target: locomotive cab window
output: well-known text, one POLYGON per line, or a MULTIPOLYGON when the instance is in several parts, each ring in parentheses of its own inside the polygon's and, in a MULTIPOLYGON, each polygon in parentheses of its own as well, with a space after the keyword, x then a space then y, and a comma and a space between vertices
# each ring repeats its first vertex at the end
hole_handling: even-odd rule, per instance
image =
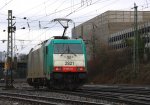
POLYGON ((46 54, 48 54, 48 46, 46 46, 46 54))
POLYGON ((54 44, 54 54, 83 54, 83 52, 82 45, 80 44, 54 44))

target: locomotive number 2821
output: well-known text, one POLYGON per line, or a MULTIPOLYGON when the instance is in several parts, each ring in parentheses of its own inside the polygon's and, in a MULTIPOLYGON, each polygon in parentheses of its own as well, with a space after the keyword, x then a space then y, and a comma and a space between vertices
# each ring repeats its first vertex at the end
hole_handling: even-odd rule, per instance
POLYGON ((65 65, 74 65, 74 62, 70 61, 65 61, 65 65))

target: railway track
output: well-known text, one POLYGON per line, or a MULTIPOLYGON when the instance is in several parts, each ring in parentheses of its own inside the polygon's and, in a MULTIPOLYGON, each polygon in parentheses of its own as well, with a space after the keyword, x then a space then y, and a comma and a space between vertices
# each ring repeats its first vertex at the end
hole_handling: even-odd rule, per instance
MULTIPOLYGON (((69 99, 64 99, 64 101, 59 101, 61 100, 59 97, 57 101, 52 101, 53 103, 54 104, 58 102, 66 104, 68 100, 68 102, 68 103, 78 105, 95 105, 106 105, 106 103, 112 105, 114 105, 110 103, 117 103, 116 105, 121 105, 119 103, 123 104, 124 105, 150 105, 150 89, 147 87, 138 88, 136 87, 122 87, 124 86, 118 87, 119 86, 113 87, 114 86, 108 87, 100 87, 96 88, 90 87, 86 86, 88 87, 82 87, 81 89, 74 91, 67 91, 53 90, 49 90, 45 88, 37 90, 36 90, 32 88, 22 88, 21 91, 29 91, 33 94, 36 92, 48 93, 51 94, 51 92, 56 93, 66 94, 66 95, 75 96, 84 97, 88 99, 89 98, 97 100, 102 100, 101 102, 99 101, 95 102, 91 102, 87 101, 87 102, 83 100, 82 103, 80 100, 69 99), (104 99, 105 102, 105 100, 109 102, 103 103, 102 103, 104 99), (70 100, 70 103, 69 101, 70 100)), ((48 97, 46 98, 51 98, 51 100, 56 100, 57 98, 52 97, 48 97)), ((33 95, 32 95, 28 95, 32 97, 30 97, 27 99, 32 99, 33 95)), ((40 101, 43 101, 38 99, 43 99, 41 98, 37 99, 40 101)), ((48 99, 44 99, 44 101, 45 103, 45 100, 49 100, 48 99)), ((26 95, 28 94, 23 94, 23 93, 21 94, 26 95)), ((34 102, 35 100, 36 98, 34 98, 34 102)), ((16 91, 15 95, 17 93, 16 91)), ((66 96, 68 97, 70 96, 66 96)), ((50 103, 49 101, 48 103, 50 103)))
POLYGON ((107 100, 111 102, 122 103, 132 105, 150 105, 150 94, 149 96, 150 90, 148 89, 146 89, 146 90, 142 88, 143 89, 139 88, 128 88, 118 89, 118 92, 117 89, 112 89, 112 91, 109 87, 106 92, 106 89, 102 90, 104 89, 93 90, 95 89, 91 90, 93 89, 83 88, 85 89, 80 89, 73 92, 71 91, 66 91, 52 90, 55 92, 66 94, 75 95, 77 96, 90 98, 102 100, 107 100))
MULTIPOLYGON (((150 105, 150 96, 146 94, 144 95, 143 95, 145 92, 145 90, 143 94, 142 91, 138 92, 138 91, 139 90, 135 90, 133 93, 128 91, 127 93, 118 91, 119 92, 115 91, 115 92, 110 91, 112 92, 107 91, 103 92, 105 91, 99 91, 101 90, 98 91, 94 90, 94 91, 86 89, 82 90, 78 90, 73 92, 71 91, 59 91, 57 92, 61 92, 65 94, 77 95, 78 96, 91 98, 98 99, 107 100, 111 102, 122 103, 128 104, 131 105, 150 105), (137 93, 135 92, 137 91, 137 93)), ((146 91, 149 92, 150 92, 150 91, 146 91)))
POLYGON ((93 102, 85 101, 73 100, 58 98, 50 97, 40 96, 25 94, 14 93, 6 92, 0 92, 0 98, 14 100, 12 101, 17 101, 23 103, 25 102, 26 104, 29 103, 27 104, 40 105, 59 105, 57 104, 66 105, 105 105, 107 104, 93 102))
POLYGON ((85 90, 83 89, 88 90, 98 91, 105 92, 109 92, 124 93, 128 93, 137 94, 150 95, 150 87, 149 86, 143 87, 137 87, 133 86, 135 87, 127 86, 95 86, 95 88, 93 84, 93 86, 91 85, 92 86, 89 85, 87 86, 85 86, 81 88, 81 89, 85 90))
MULTIPOLYGON (((126 93, 128 94, 124 93, 109 92, 90 91, 83 91, 82 89, 82 92, 84 96, 87 95, 91 97, 92 98, 96 98, 101 99, 99 98, 106 100, 117 102, 122 103, 134 105, 149 105, 150 103, 150 96, 144 95, 139 95, 135 94, 137 95, 130 93, 131 94, 126 93)), ((79 92, 81 93, 80 90, 79 92)))
POLYGON ((134 94, 130 93, 131 94, 127 93, 122 92, 124 93, 117 92, 119 93, 115 92, 104 92, 96 91, 88 90, 84 90, 68 91, 52 90, 41 90, 44 91, 48 91, 53 92, 51 91, 58 93, 67 94, 77 96, 89 98, 100 100, 106 100, 110 102, 125 104, 130 105, 150 105, 149 102, 150 104, 150 96, 146 95, 136 94, 132 93, 134 94))

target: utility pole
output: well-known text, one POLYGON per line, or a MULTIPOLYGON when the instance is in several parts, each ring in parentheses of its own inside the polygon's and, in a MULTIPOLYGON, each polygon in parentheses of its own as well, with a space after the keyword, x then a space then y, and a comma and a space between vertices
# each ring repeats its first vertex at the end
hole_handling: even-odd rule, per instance
POLYGON ((136 76, 134 76, 136 79, 137 73, 139 70, 139 52, 138 49, 139 51, 138 44, 139 37, 138 32, 138 24, 137 19, 138 21, 137 16, 137 7, 135 3, 134 6, 134 40, 133 53, 133 61, 134 71, 134 75, 136 76))
POLYGON ((8 36, 7 51, 7 57, 6 55, 7 58, 5 64, 5 87, 8 88, 13 88, 13 73, 12 68, 13 70, 13 64, 12 66, 13 62, 13 33, 15 32, 16 28, 12 26, 14 25, 12 21, 13 19, 12 14, 12 10, 8 10, 8 36))

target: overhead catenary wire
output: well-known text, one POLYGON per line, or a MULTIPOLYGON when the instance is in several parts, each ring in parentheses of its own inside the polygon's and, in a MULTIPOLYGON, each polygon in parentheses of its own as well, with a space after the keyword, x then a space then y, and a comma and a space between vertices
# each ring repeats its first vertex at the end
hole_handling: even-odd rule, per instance
MULTIPOLYGON (((36 9, 40 7, 42 3, 43 4, 49 2, 51 0, 47 0, 43 2, 38 4, 38 5, 35 6, 31 8, 27 9, 27 10, 20 13, 17 14, 20 15, 21 15, 29 12, 33 10, 34 9, 36 9)), ((59 0, 57 0, 52 3, 51 4, 55 3, 57 1, 59 0)))
MULTIPOLYGON (((31 20, 33 21, 28 22, 28 24, 35 22, 35 20, 31 20)), ((37 21, 39 21, 38 19, 37 21)), ((29 20, 29 19, 28 18, 28 20, 29 20)), ((41 20, 41 22, 42 22, 42 21, 41 20)), ((23 25, 22 24, 22 26, 23 26, 23 25)))
MULTIPOLYGON (((57 8, 57 12, 55 9, 54 12, 50 13, 46 16, 43 16, 38 19, 33 20, 31 19, 33 21, 37 21, 42 18, 47 17, 54 14, 67 10, 67 11, 72 8, 72 6, 68 6, 70 7, 67 7, 63 9, 59 10, 57 8)), ((79 4, 81 3, 78 3, 74 5, 74 7, 77 6, 81 5, 79 4)), ((96 0, 98 1, 100 0, 96 0)), ((30 18, 31 18, 31 17, 30 16, 30 18)))
MULTIPOLYGON (((94 11, 102 10, 104 8, 110 5, 111 5, 111 3, 115 4, 113 3, 118 2, 118 0, 115 0, 109 4, 102 7, 96 10, 91 11, 85 14, 81 15, 77 17, 72 18, 72 19, 76 19, 85 18, 89 16, 90 17, 89 13, 90 14, 95 12, 94 11), (87 15, 88 14, 88 16, 84 16, 87 15)), ((130 5, 130 7, 122 9, 120 10, 131 10, 132 5, 131 7, 130 5)), ((141 8, 143 6, 147 4, 142 4, 144 5, 140 5, 141 8)), ((96 15, 92 14, 94 15, 91 16, 98 16, 100 14, 96 15)), ((75 22, 78 23, 84 23, 81 21, 79 22, 75 22)), ((150 4, 149 2, 148 4, 150 4)), ((140 8, 139 10, 141 10, 140 8)), ((148 8, 148 7, 147 6, 147 8, 148 8)))
POLYGON ((0 7, 0 11, 1 10, 13 1, 14 0, 11 0, 7 2, 4 6, 0 7))
MULTIPOLYGON (((72 14, 73 12, 71 13, 69 13, 66 17, 72 14)), ((78 10, 74 11, 75 12, 79 10, 77 9, 78 10)), ((36 21, 35 19, 34 21, 36 21)), ((33 21, 32 20, 32 22, 33 22, 33 21)))
MULTIPOLYGON (((51 16, 51 15, 64 11, 68 10, 67 11, 71 8, 73 7, 70 6, 63 9, 59 10, 58 10, 48 14, 45 16, 40 17, 40 18, 32 20, 31 17, 27 19, 31 21, 29 23, 40 21, 42 21, 40 19, 51 16)), ((92 5, 98 2, 98 1, 102 1, 100 0, 95 0, 97 1, 91 4, 92 5)), ((77 6, 81 5, 79 4, 81 3, 78 3, 74 5, 74 7, 77 6)), ((88 7, 87 5, 86 7, 88 7)), ((80 8, 80 7, 79 6, 79 8, 80 8)), ((71 14, 72 14, 72 13, 71 12, 71 14)), ((65 17, 65 16, 64 15, 64 17, 65 17)), ((23 26, 23 25, 22 24, 22 26, 23 26)))
MULTIPOLYGON (((47 30, 36 37, 33 39, 37 39, 38 38, 50 29, 56 26, 57 23, 52 26, 48 28, 47 29, 47 30)), ((26 49, 32 42, 31 40, 29 43, 25 45, 27 47, 25 47, 18 52, 18 53, 26 49)), ((69 33, 71 33, 70 31, 69 33)), ((42 40, 41 39, 41 41, 42 41, 42 40)))
POLYGON ((65 0, 54 10, 56 11, 67 1, 65 0))
MULTIPOLYGON (((74 12, 80 11, 79 10, 81 7, 78 8, 74 12)), ((99 0, 98 0, 90 5, 92 5, 98 2, 99 0)), ((36 20, 32 20, 31 22, 28 23, 32 23, 32 22, 35 22, 36 20)), ((72 14, 73 12, 64 17, 66 17, 72 14)), ((83 9, 87 7, 82 8, 83 9)), ((104 2, 103 0, 102 2, 104 2)), ((100 0, 101 1, 101 0, 100 0)), ((41 21, 40 21, 41 22, 41 21)))
MULTIPOLYGON (((29 17, 28 16, 28 20, 30 20, 30 23, 37 21, 41 21, 39 20, 45 17, 47 17, 54 14, 67 10, 71 8, 71 6, 65 8, 64 9, 58 10, 55 11, 54 9, 54 12, 47 14, 47 16, 43 16, 37 19, 33 19, 35 20, 31 19, 32 17, 33 16, 29 17)), ((76 6, 80 4, 81 3, 77 3, 77 4, 74 5, 76 6)), ((40 16, 35 16, 38 17, 40 16)))
MULTIPOLYGON (((54 26, 58 23, 55 24, 51 27, 47 28, 46 30, 36 37, 33 39, 37 39, 38 38, 46 32, 51 28, 56 27, 54 26)), ((17 53, 21 52, 23 50, 29 46, 27 45, 29 45, 34 41, 31 41, 25 45, 27 47, 25 47, 18 52, 17 53)))
MULTIPOLYGON (((39 21, 38 18, 37 21, 39 21)), ((34 21, 35 21, 35 20, 34 19, 34 21)), ((33 22, 33 21, 32 20, 32 22, 33 22)))
MULTIPOLYGON (((33 17, 38 17, 42 15, 37 15, 38 13, 43 12, 43 10, 45 10, 45 7, 52 7, 54 4, 57 3, 59 0, 55 0, 55 1, 49 4, 48 4, 48 6, 46 6, 45 2, 43 2, 42 4, 40 4, 42 6, 42 4, 44 4, 44 9, 43 10, 41 9, 40 11, 39 10, 35 13, 32 16, 28 17, 28 19, 32 20, 32 21, 35 21, 35 19, 34 20, 30 18, 33 18, 33 17)), ((31 11, 32 9, 37 9, 37 7, 39 7, 39 6, 34 7, 32 9, 27 10, 26 12, 22 12, 22 13, 17 14, 18 19, 20 17, 18 15, 25 14, 25 13, 29 13, 29 11, 31 11)), ((37 22, 39 19, 37 19, 37 22)), ((47 2, 47 1, 46 1, 47 2)), ((43 16, 43 15, 42 16, 43 16)))
MULTIPOLYGON (((39 22, 40 21, 40 22, 43 22, 40 20, 37 19, 37 21, 33 21, 33 22, 39 22)), ((29 24, 31 24, 32 22, 29 21, 29 24)), ((26 22, 23 23, 26 24, 26 22)), ((83 15, 84 16, 84 15, 83 15)), ((79 18, 80 18, 80 17, 79 18)), ((32 21, 32 20, 31 20, 32 21)))
MULTIPOLYGON (((35 21, 30 21, 32 22, 28 22, 31 23, 35 21)), ((42 22, 41 20, 40 22, 42 22)))
MULTIPOLYGON (((35 22, 37 21, 33 21, 29 23, 35 22)), ((98 11, 97 9, 96 11, 98 11)), ((93 13, 92 11, 91 13, 93 13)), ((42 22, 41 20, 40 22, 42 22)), ((101 9, 102 9, 102 8, 101 7, 101 9)), ((128 7, 128 9, 129 9, 129 8, 128 7)), ((80 17, 80 16, 79 15, 79 17, 80 17)))
MULTIPOLYGON (((104 9, 105 7, 112 5, 112 3, 114 3, 120 0, 114 0, 114 1, 112 1, 112 2, 100 8, 98 8, 99 9, 93 10, 88 12, 89 12, 73 18, 73 19, 85 18, 90 16, 97 16, 97 15, 95 15, 95 13, 94 12, 97 12, 98 10, 101 10, 104 9), (91 15, 91 13, 94 13, 93 15, 91 15), (88 16, 85 16, 88 15, 88 16)), ((102 2, 104 2, 103 0, 102 2)), ((128 9, 130 9, 128 8, 128 9)), ((98 14, 99 15, 99 14, 98 14)), ((81 23, 81 22, 80 23, 81 23)))
MULTIPOLYGON (((49 5, 52 5, 58 1, 59 0, 55 0, 54 2, 49 5)), ((0 15, 8 16, 6 14, 0 13, 0 15)), ((18 19, 24 19, 21 17, 15 17, 18 19)), ((51 1, 49 0, 46 1, 42 3, 45 3, 51 1)), ((9 2, 4 6, 8 5, 12 0, 10 0, 10 2, 9 2)), ((37 7, 40 5, 42 4, 40 4, 36 6, 37 7)), ((31 9, 35 9, 34 8, 36 7, 33 8, 31 9)), ((29 11, 30 10, 26 11, 29 12, 29 11)), ((5 23, 4 21, 3 23, 5 23)), ((42 21, 41 20, 41 22, 42 22, 42 21)), ((21 23, 21 22, 20 21, 20 23, 21 23)), ((23 26, 23 25, 22 24, 22 26, 23 26)))
MULTIPOLYGON (((78 8, 72 12, 66 15, 65 17, 67 17, 74 13, 79 11, 91 5, 96 4, 99 0, 95 1, 94 3, 89 3, 91 4, 84 7, 82 6, 78 8)), ((99 2, 100 3, 104 2, 104 1, 107 2, 104 0, 105 1, 100 0, 101 1, 103 2, 99 2)), ((108 0, 108 1, 109 1, 110 0, 108 0)))

